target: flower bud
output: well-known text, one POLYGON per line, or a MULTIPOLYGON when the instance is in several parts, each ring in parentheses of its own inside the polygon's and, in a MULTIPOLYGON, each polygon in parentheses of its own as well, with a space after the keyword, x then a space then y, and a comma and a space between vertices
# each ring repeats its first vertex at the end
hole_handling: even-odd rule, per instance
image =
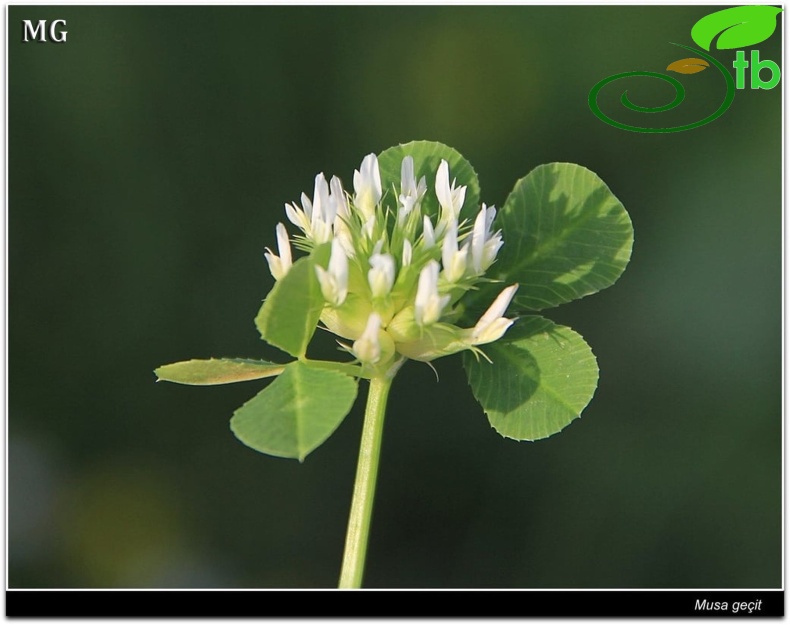
POLYGON ((449 301, 449 296, 440 296, 438 290, 438 282, 439 266, 436 261, 431 260, 422 270, 419 275, 417 292, 414 307, 414 317, 417 325, 429 325, 435 323, 441 317, 442 311, 449 301))
POLYGON ((269 248, 266 248, 265 256, 271 272, 276 281, 285 276, 292 265, 292 258, 290 245, 287 232, 283 223, 278 223, 276 227, 276 235, 278 246, 279 256, 275 255, 269 248))
POLYGON ((380 360, 381 354, 381 346, 379 340, 379 331, 381 327, 381 317, 376 313, 372 313, 369 317, 363 334, 353 344, 352 350, 355 356, 362 362, 368 364, 375 364, 380 360))
POLYGON ((501 232, 491 234, 490 229, 496 215, 496 210, 494 206, 488 207, 483 203, 481 210, 476 218, 471 236, 471 247, 470 270, 475 275, 483 274, 494 261, 499 250, 502 245, 501 232))
POLYGON ((468 250, 468 245, 464 245, 459 251, 457 240, 457 227, 454 221, 448 223, 448 228, 442 246, 442 260, 444 268, 443 274, 448 283, 452 284, 457 282, 464 276, 466 269, 468 250))
POLYGON ((377 158, 375 154, 369 154, 363 160, 359 170, 355 170, 353 180, 355 192, 354 204, 359 211, 364 215, 365 219, 369 219, 374 214, 376 206, 382 198, 382 186, 377 158))
POLYGON ((515 320, 502 317, 519 287, 517 283, 504 289, 478 321, 474 328, 465 331, 466 338, 470 344, 477 345, 493 342, 502 337, 515 320))
POLYGON ((371 256, 369 260, 371 267, 368 273, 368 281, 374 298, 380 298, 388 295, 393 285, 395 277, 395 262, 393 257, 389 254, 382 254, 376 253, 371 256))
POLYGON ((455 187, 455 179, 450 185, 449 174, 449 165, 443 158, 437 171, 435 186, 435 191, 440 205, 442 209, 440 222, 437 226, 437 231, 442 232, 453 220, 457 223, 459 215, 465 199, 466 190, 466 186, 455 187))
POLYGON ((338 238, 332 239, 330 259, 327 271, 319 266, 315 267, 321 290, 325 300, 332 306, 335 307, 342 305, 346 298, 348 291, 348 260, 342 244, 338 238))

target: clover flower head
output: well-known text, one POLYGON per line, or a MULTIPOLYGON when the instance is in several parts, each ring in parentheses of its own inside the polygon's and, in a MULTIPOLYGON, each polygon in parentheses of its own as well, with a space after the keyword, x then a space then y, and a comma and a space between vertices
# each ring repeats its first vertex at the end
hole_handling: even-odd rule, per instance
MULTIPOLYGON (((505 287, 472 329, 455 325, 463 309, 462 297, 480 281, 494 262, 503 243, 501 231, 492 231, 497 209, 482 203, 473 223, 461 219, 467 188, 451 179, 450 164, 442 159, 435 171, 432 202, 425 201, 430 191, 426 176, 416 177, 414 159, 409 155, 401 160, 400 179, 384 190, 377 156, 368 154, 353 175, 353 195, 346 192, 339 177, 316 176, 312 198, 302 194, 299 203, 286 204, 287 219, 302 233, 293 239, 298 248, 310 252, 325 247, 327 251, 315 254, 315 274, 325 304, 320 319, 330 331, 353 342, 346 347, 364 367, 383 372, 404 357, 427 361, 500 339, 514 321, 504 316, 518 285, 505 287), (438 214, 425 212, 424 207, 439 205, 438 214)), ((283 224, 277 224, 278 256, 267 249, 266 256, 273 277, 281 281, 293 263, 288 235, 283 224)))
POLYGON ((432 141, 413 141, 364 158, 345 186, 339 177, 318 173, 311 182, 312 192, 284 205, 287 222, 276 224, 276 245, 265 249, 265 258, 275 282, 254 320, 263 341, 294 358, 287 363, 231 358, 175 362, 156 369, 157 379, 192 385, 211 385, 278 377, 232 415, 230 429, 246 446, 266 454, 302 460, 337 428, 352 406, 361 382, 369 380, 359 465, 340 587, 358 586, 366 537, 384 415, 393 378, 408 359, 427 363, 462 351, 471 391, 485 411, 493 428, 506 438, 535 441, 557 433, 579 415, 597 387, 598 360, 579 333, 534 314, 517 322, 513 310, 551 307, 611 286, 628 263, 633 243, 631 220, 620 202, 593 172, 568 162, 542 165, 517 182, 500 216, 494 206, 478 202, 479 184, 471 165, 452 148, 432 141), (315 360, 309 349, 317 330, 332 332, 343 354, 341 360, 315 360), (515 246, 497 260, 504 243, 515 246), (594 271, 602 261, 607 271, 594 271), (518 236, 530 239, 520 246, 518 236), (531 392, 523 393, 526 379, 531 392))

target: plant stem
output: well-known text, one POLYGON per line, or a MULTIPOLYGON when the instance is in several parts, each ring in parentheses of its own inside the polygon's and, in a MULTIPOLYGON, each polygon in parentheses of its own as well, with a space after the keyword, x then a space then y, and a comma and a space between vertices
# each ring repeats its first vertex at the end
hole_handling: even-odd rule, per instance
POLYGON ((367 401, 358 462, 347 532, 344 555, 339 584, 339 588, 360 588, 362 582, 379 460, 386 404, 392 380, 388 375, 371 378, 367 401))

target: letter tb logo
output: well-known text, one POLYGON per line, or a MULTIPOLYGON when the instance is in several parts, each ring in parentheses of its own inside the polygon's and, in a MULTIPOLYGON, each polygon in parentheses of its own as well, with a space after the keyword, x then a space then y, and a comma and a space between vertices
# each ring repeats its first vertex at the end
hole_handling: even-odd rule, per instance
POLYGON ((736 59, 733 63, 736 73, 736 89, 745 89, 745 70, 750 67, 750 89, 772 89, 779 83, 781 76, 781 72, 779 66, 773 61, 767 59, 761 60, 758 50, 751 50, 751 68, 750 63, 746 58, 744 51, 740 50, 736 52, 736 59), (761 76, 761 71, 765 69, 770 72, 770 78, 764 81, 761 76))
POLYGON ((68 31, 61 29, 66 27, 66 20, 60 19, 52 21, 47 30, 47 20, 39 20, 34 27, 32 20, 22 20, 23 32, 23 42, 26 43, 30 41, 47 42, 47 32, 49 35, 49 41, 56 43, 66 43, 68 31))
POLYGON ((602 88, 617 80, 638 76, 659 79, 672 85, 675 90, 675 98, 668 104, 650 107, 635 104, 630 100, 628 91, 623 91, 620 100, 625 108, 642 113, 658 113, 671 110, 684 101, 685 95, 684 85, 674 77, 651 71, 634 71, 619 73, 599 81, 589 92, 588 104, 593 114, 609 125, 624 130, 646 133, 664 133, 684 131, 700 127, 715 120, 727 111, 734 98, 736 91, 745 89, 747 85, 754 90, 769 90, 775 88, 781 80, 781 70, 778 64, 769 59, 760 59, 760 50, 752 49, 748 61, 745 50, 736 50, 736 60, 731 64, 735 70, 735 79, 721 62, 709 54, 713 45, 720 50, 730 50, 759 44, 771 37, 777 26, 777 17, 784 9, 771 6, 748 5, 728 8, 710 14, 697 21, 691 29, 691 37, 702 50, 677 43, 672 44, 700 56, 680 59, 667 65, 666 70, 685 75, 694 75, 713 66, 720 72, 726 87, 726 95, 718 109, 699 121, 668 127, 637 126, 616 121, 601 110, 598 101, 598 95, 602 88))

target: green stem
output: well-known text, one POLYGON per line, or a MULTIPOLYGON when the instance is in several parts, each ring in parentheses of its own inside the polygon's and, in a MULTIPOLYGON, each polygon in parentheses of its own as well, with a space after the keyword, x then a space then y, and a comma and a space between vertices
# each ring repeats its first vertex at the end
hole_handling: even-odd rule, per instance
POLYGON ((373 377, 370 382, 361 441, 357 470, 349 519, 342 567, 339 584, 339 588, 360 588, 362 582, 379 460, 386 404, 392 380, 389 376, 373 377))

